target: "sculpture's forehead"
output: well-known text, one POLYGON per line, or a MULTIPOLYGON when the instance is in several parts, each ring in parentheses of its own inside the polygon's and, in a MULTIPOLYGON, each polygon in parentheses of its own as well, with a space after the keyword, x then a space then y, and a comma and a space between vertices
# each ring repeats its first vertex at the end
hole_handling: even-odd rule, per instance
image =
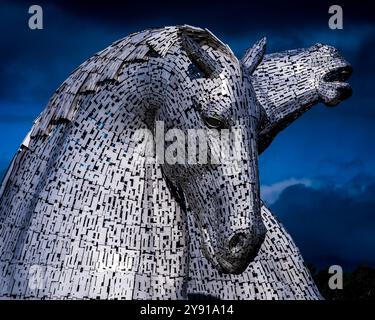
POLYGON ((301 70, 306 67, 312 68, 311 71, 318 69, 335 66, 335 64, 340 65, 347 61, 343 58, 336 48, 326 45, 317 44, 306 49, 296 49, 267 55, 263 60, 262 65, 254 72, 258 75, 260 71, 264 73, 262 66, 266 64, 274 67, 268 69, 264 76, 269 78, 274 73, 278 73, 280 69, 285 69, 284 72, 287 73, 293 69, 289 70, 288 71, 287 66, 293 64, 300 65, 301 70))
POLYGON ((226 78, 234 77, 237 76, 237 77, 242 73, 241 69, 241 65, 237 58, 234 55, 226 53, 222 53, 219 58, 219 61, 223 68, 222 73, 226 78))
POLYGON ((338 50, 332 47, 324 45, 318 49, 313 50, 311 53, 311 64, 314 69, 318 71, 323 70, 332 69, 346 66, 348 63, 338 51, 338 50))
POLYGON ((232 72, 227 72, 227 70, 223 70, 216 78, 204 79, 199 79, 196 81, 200 84, 195 88, 197 88, 196 92, 202 96, 202 99, 213 101, 221 101, 224 103, 228 103, 231 101, 238 100, 244 97, 246 88, 243 77, 239 69, 236 73, 232 72))
POLYGON ((248 117, 252 115, 256 118, 258 103, 254 92, 251 87, 251 83, 249 86, 244 85, 243 80, 238 76, 228 77, 223 73, 217 78, 206 81, 203 87, 198 92, 197 98, 205 111, 212 115, 217 115, 228 120, 233 120, 234 122, 243 117, 248 117))
POLYGON ((216 89, 212 93, 222 95, 228 95, 232 94, 239 93, 239 88, 244 85, 244 76, 241 65, 237 60, 230 59, 225 55, 221 55, 217 60, 221 68, 220 72, 217 76, 206 79, 204 79, 208 81, 201 81, 204 86, 210 87, 216 89))

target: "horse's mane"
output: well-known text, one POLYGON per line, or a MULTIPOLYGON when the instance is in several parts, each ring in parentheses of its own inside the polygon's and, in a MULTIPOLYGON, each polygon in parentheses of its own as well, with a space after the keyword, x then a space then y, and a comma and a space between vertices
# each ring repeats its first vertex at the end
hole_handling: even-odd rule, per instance
POLYGON ((204 48, 205 46, 213 48, 229 55, 234 56, 230 48, 214 36, 209 30, 192 27, 184 24, 184 26, 168 27, 157 29, 150 29, 143 31, 134 33, 113 43, 112 45, 97 53, 76 68, 55 92, 50 99, 46 107, 36 120, 30 134, 31 137, 42 135, 48 135, 55 124, 65 121, 72 121, 79 106, 80 97, 99 91, 103 84, 110 82, 115 83, 124 67, 135 62, 146 62, 151 57, 158 57, 163 58, 176 43, 179 38, 180 33, 182 32, 195 40, 204 48))

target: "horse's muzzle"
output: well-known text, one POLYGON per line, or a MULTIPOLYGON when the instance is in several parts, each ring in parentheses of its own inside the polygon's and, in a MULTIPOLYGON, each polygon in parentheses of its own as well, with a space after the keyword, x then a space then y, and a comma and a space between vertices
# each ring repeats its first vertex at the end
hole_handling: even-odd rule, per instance
POLYGON ((263 242, 265 237, 265 230, 258 230, 256 234, 253 232, 246 230, 239 230, 231 236, 227 242, 226 248, 224 248, 223 253, 218 260, 222 272, 225 273, 239 274, 245 271, 250 262, 256 257, 263 242))

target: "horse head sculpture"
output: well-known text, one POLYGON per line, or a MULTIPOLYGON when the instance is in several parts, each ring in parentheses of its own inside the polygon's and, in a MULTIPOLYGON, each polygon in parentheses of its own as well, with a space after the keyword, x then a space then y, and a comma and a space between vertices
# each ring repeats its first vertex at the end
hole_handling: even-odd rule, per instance
MULTIPOLYGON (((240 171, 235 175, 225 174, 225 163, 189 164, 187 156, 182 163, 162 164, 163 171, 167 178, 181 189, 198 222, 203 251, 216 268, 222 272, 241 273, 256 255, 264 238, 265 230, 260 214, 259 183, 257 165, 257 146, 254 138, 257 134, 261 113, 250 79, 251 73, 261 61, 265 43, 258 43, 246 54, 244 62, 240 62, 227 47, 220 43, 213 35, 206 31, 199 35, 195 34, 190 35, 182 30, 180 38, 181 44, 181 53, 177 57, 172 53, 164 58, 164 63, 170 67, 170 73, 154 78, 157 83, 150 85, 158 90, 152 90, 151 96, 158 99, 149 99, 154 121, 163 122, 165 130, 180 129, 188 138, 190 129, 200 130, 208 135, 216 130, 217 134, 225 130, 240 129, 242 134, 240 171), (204 43, 199 43, 199 39, 203 39, 207 44, 203 50, 204 43), (158 83, 162 83, 159 90, 158 83)), ((159 64, 158 59, 150 59, 150 65, 159 64)), ((209 145, 210 152, 214 153, 213 147, 209 145)), ((211 160, 215 155, 211 154, 211 160)))
POLYGON ((186 26, 148 30, 130 35, 98 53, 79 66, 57 90, 33 126, 11 164, 0 189, 0 298, 118 298, 127 299, 160 298, 187 298, 191 293, 207 294, 225 299, 247 298, 316 299, 320 296, 291 237, 260 201, 258 169, 258 155, 269 145, 276 134, 313 105, 321 101, 333 106, 350 95, 350 86, 344 83, 352 69, 333 48, 321 45, 265 56, 266 39, 262 39, 249 49, 239 62, 228 47, 207 30, 186 26), (190 157, 190 140, 198 143, 199 153, 190 157), (223 153, 236 154, 234 163, 220 160, 223 153), (231 143, 230 131, 237 131, 239 139, 231 143), (151 145, 147 136, 140 139, 140 132, 152 135, 151 145), (208 144, 200 144, 202 136, 208 144))
POLYGON ((335 48, 326 45, 316 44, 309 48, 290 50, 283 52, 266 55, 259 67, 254 71, 253 82, 257 97, 265 112, 259 135, 259 153, 263 152, 278 133, 317 103, 322 102, 328 106, 334 106, 351 96, 351 86, 345 82, 350 76, 352 72, 352 67, 339 53, 335 48))

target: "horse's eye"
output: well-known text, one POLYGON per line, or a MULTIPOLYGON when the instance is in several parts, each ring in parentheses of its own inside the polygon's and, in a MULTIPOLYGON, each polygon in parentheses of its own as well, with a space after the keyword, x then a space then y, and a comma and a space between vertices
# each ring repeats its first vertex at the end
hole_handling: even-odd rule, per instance
POLYGON ((209 128, 218 129, 223 129, 225 126, 225 122, 217 118, 213 117, 204 116, 203 118, 204 122, 209 128))
POLYGON ((188 68, 188 75, 191 80, 203 78, 208 78, 208 75, 197 65, 193 63, 191 63, 188 68))

